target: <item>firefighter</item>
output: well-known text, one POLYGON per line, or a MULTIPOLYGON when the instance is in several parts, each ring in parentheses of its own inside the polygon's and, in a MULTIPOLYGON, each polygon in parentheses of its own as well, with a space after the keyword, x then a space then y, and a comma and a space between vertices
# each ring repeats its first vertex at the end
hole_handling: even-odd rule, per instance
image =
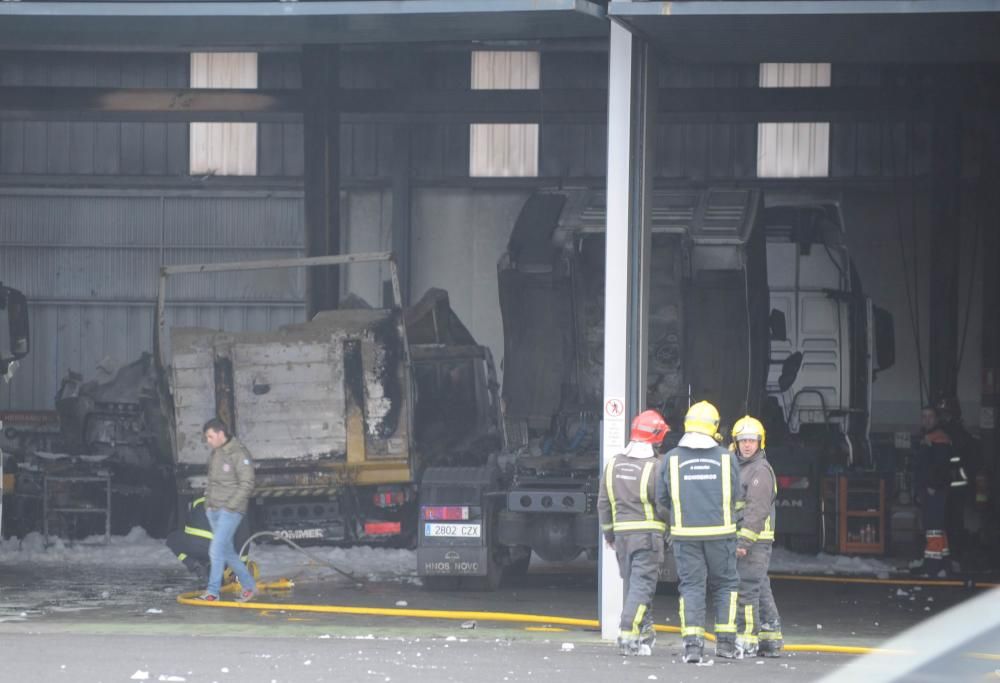
POLYGON ((766 433, 761 421, 747 415, 735 422, 732 432, 732 445, 739 458, 741 491, 743 500, 737 503, 739 514, 737 541, 737 567, 739 578, 739 605, 737 613, 737 651, 739 656, 753 656, 778 657, 783 646, 779 615, 771 589, 768 572, 775 531, 775 502, 777 494, 777 482, 774 472, 766 458, 766 433))
POLYGON ((950 556, 949 535, 946 530, 948 511, 948 498, 952 490, 953 477, 961 478, 964 472, 954 466, 955 451, 950 437, 941 427, 940 418, 933 428, 924 434, 919 450, 917 492, 920 498, 925 536, 925 546, 922 564, 914 568, 914 573, 936 576, 948 573, 950 556))
POLYGON ((654 625, 650 610, 664 556, 664 536, 667 528, 664 515, 655 508, 655 492, 659 463, 655 448, 661 444, 670 427, 656 410, 647 410, 635 417, 631 424, 630 443, 607 463, 599 487, 598 512, 603 536, 607 544, 614 548, 623 582, 624 602, 620 620, 619 651, 623 656, 650 655, 655 641, 654 625))
POLYGON ((657 502, 671 511, 670 534, 679 580, 681 633, 684 643, 683 661, 698 664, 704 656, 704 625, 707 591, 711 592, 716 613, 715 629, 717 657, 736 658, 736 617, 738 598, 738 578, 736 566, 736 503, 739 499, 739 466, 734 455, 718 444, 715 437, 719 428, 719 412, 710 402, 702 401, 690 406, 684 421, 685 433, 677 446, 666 454, 657 485, 657 502))
POLYGON ((979 450, 977 441, 964 426, 960 404, 956 396, 942 398, 936 406, 937 426, 950 440, 951 445, 949 490, 946 495, 946 519, 944 527, 950 544, 951 559, 959 563, 967 562, 969 549, 968 534, 966 526, 966 510, 975 501, 973 489, 978 474, 982 469, 979 459, 979 450))
MULTIPOLYGON (((166 537, 165 542, 168 547, 186 567, 202 581, 206 581, 208 577, 209 549, 213 536, 204 506, 205 498, 201 497, 194 500, 188 505, 186 523, 183 529, 174 530, 166 537)), ((243 561, 247 563, 253 577, 257 579, 259 574, 256 562, 248 560, 248 556, 242 556, 243 561)), ((236 533, 235 548, 241 548, 247 534, 236 533)), ((230 570, 225 574, 223 584, 231 583, 235 578, 230 570)))

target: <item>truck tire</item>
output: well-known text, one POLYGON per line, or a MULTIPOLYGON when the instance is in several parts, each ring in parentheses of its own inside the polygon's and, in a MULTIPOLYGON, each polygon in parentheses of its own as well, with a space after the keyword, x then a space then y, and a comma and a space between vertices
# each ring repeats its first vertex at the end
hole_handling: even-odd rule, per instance
POLYGON ((499 587, 503 578, 504 568, 502 564, 497 560, 496 553, 496 549, 491 549, 488 556, 487 572, 485 576, 469 577, 462 578, 462 588, 467 590, 485 592, 495 592, 499 587))

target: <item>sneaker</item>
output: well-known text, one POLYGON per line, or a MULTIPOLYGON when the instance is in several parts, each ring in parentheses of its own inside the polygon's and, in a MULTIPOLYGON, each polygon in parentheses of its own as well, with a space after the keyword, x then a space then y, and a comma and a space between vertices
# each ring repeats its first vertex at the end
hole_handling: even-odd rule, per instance
POLYGON ((238 602, 247 602, 251 600, 255 597, 256 593, 256 589, 244 589, 240 594, 240 595, 237 599, 238 602))
POLYGON ((696 643, 689 643, 684 645, 684 653, 682 658, 685 663, 693 663, 697 664, 702 662, 703 656, 703 646, 696 643))
POLYGON ((201 595, 196 599, 200 601, 210 602, 214 602, 219 601, 219 597, 210 593, 206 593, 201 595))
POLYGON ((716 656, 721 658, 732 659, 737 659, 737 647, 734 639, 730 638, 719 638, 716 643, 716 656))

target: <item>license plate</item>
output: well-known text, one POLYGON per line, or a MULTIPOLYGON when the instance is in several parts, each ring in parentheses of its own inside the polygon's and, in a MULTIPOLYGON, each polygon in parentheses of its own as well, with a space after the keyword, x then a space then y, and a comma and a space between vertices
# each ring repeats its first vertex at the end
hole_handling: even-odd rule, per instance
POLYGON ((434 523, 425 523, 425 536, 432 537, 480 538, 481 534, 481 526, 478 524, 456 524, 434 523))

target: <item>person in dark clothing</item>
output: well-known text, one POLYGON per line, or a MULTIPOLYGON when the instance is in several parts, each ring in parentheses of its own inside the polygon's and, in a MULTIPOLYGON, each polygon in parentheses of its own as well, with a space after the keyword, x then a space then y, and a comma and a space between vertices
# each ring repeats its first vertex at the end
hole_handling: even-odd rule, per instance
MULTIPOLYGON (((188 504, 184 527, 171 532, 165 539, 166 544, 190 572, 194 573, 201 581, 208 581, 209 549, 213 536, 204 504, 205 498, 201 497, 188 504)), ((234 538, 234 547, 238 552, 245 542, 247 535, 241 528, 234 538)), ((251 573, 256 577, 256 566, 251 566, 251 573)), ((241 559, 246 562, 248 558, 244 555, 241 559)), ((231 573, 227 578, 231 581, 233 577, 231 573)))
POLYGON ((736 504, 739 511, 737 547, 737 567, 740 583, 737 616, 737 651, 744 656, 778 657, 783 647, 780 617, 767 574, 775 535, 775 505, 777 486, 775 474, 766 458, 766 431, 760 421, 747 414, 735 423, 732 431, 733 449, 739 457, 740 479, 743 501, 736 504))
POLYGON ((679 580, 681 633, 684 643, 683 662, 699 664, 703 659, 706 594, 711 592, 716 614, 715 627, 717 657, 736 658, 736 617, 738 597, 736 504, 741 498, 739 465, 734 454, 718 445, 719 412, 711 403, 702 400, 689 408, 684 423, 685 433, 678 446, 666 454, 656 489, 656 500, 661 507, 670 509, 670 533, 679 580))
POLYGON ((965 427, 962 418, 960 403, 956 397, 946 397, 940 401, 936 407, 938 426, 949 438, 951 446, 949 490, 946 497, 945 520, 944 527, 947 533, 952 558, 961 563, 966 557, 968 547, 965 517, 967 508, 972 502, 970 494, 975 477, 980 469, 978 460, 979 452, 978 443, 965 427))
POLYGON ((918 573, 935 576, 947 571, 950 554, 949 536, 946 529, 948 499, 950 495, 954 452, 951 440, 938 421, 923 437, 918 452, 916 491, 920 499, 926 541, 922 565, 916 568, 918 573))
POLYGON ((656 590, 660 568, 664 558, 665 513, 655 508, 655 488, 660 463, 655 450, 669 431, 668 425, 658 411, 646 410, 632 421, 630 441, 625 450, 608 461, 599 486, 598 513, 604 541, 615 549, 624 591, 624 601, 620 620, 619 651, 623 656, 650 655, 655 641, 655 630, 650 608, 656 590))

